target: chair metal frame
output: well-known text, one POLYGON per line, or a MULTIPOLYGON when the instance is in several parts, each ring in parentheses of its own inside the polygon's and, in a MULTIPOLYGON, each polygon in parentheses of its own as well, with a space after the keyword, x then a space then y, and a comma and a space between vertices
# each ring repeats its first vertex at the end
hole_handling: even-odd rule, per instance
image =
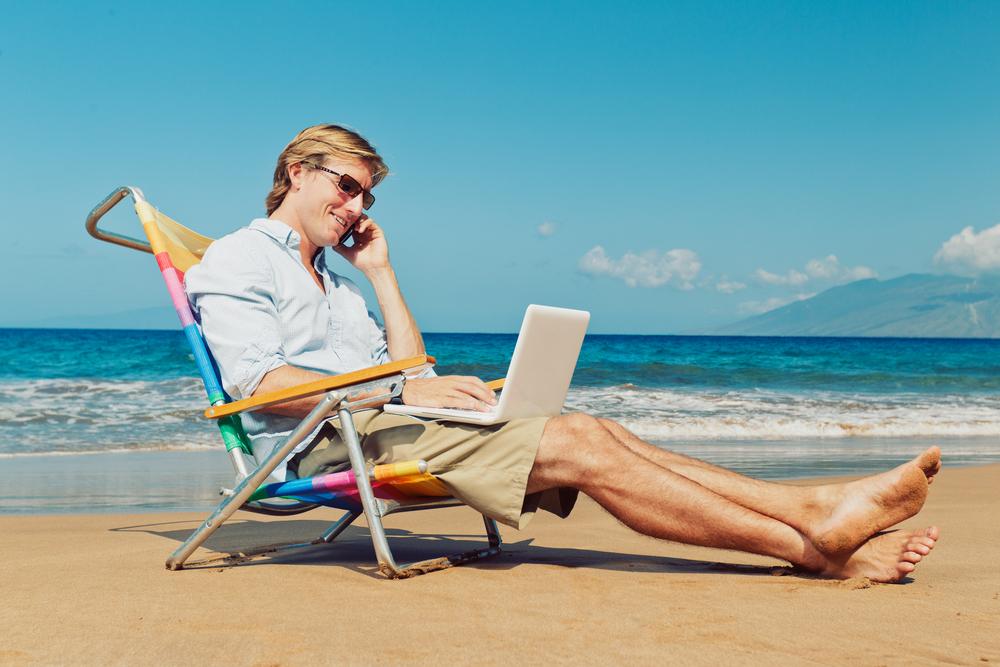
MULTIPOLYGON (((236 563, 249 558, 331 543, 363 513, 366 517, 380 573, 390 578, 404 578, 496 555, 500 552, 502 541, 495 521, 483 514, 487 540, 487 547, 409 564, 396 564, 381 519, 391 513, 465 505, 457 498, 419 498, 404 501, 380 499, 374 493, 352 414, 354 410, 378 405, 401 394, 408 373, 434 364, 434 358, 424 355, 340 376, 335 376, 284 390, 233 402, 226 401, 210 364, 198 363, 211 403, 203 416, 219 421, 237 480, 235 488, 220 490, 224 498, 202 523, 167 559, 165 565, 169 570, 220 562, 236 563), (334 414, 339 418, 341 434, 347 448, 361 506, 349 509, 317 538, 311 541, 262 546, 223 556, 194 561, 189 558, 237 510, 282 516, 300 514, 323 504, 303 501, 247 500, 267 478, 321 422, 334 414), (258 463, 245 443, 232 442, 232 428, 224 425, 225 420, 238 419, 239 413, 262 409, 291 399, 322 395, 319 402, 279 446, 275 447, 264 460, 258 463)), ((141 221, 146 225, 154 215, 161 215, 147 201, 138 186, 120 186, 110 193, 87 216, 85 225, 89 234, 98 240, 156 255, 159 263, 162 250, 154 248, 154 239, 142 240, 99 228, 99 220, 126 197, 131 197, 141 221)), ((183 314, 177 310, 196 359, 210 357, 199 330, 194 340, 183 314)), ((495 388, 502 388, 503 380, 490 383, 495 388)))

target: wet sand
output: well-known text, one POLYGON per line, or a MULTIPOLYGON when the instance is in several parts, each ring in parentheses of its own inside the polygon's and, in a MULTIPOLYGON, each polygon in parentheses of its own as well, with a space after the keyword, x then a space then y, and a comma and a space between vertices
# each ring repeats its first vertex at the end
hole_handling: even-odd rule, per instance
MULTIPOLYGON (((297 554, 175 572, 165 571, 162 560, 205 516, 201 513, 0 516, 3 538, 0 664, 73 664, 230 663, 242 665, 315 664, 511 664, 532 661, 583 664, 899 664, 989 664, 1000 658, 1000 464, 975 468, 945 469, 936 480, 923 513, 903 526, 940 525, 943 537, 933 553, 903 585, 827 581, 797 575, 772 559, 656 541, 633 534, 585 498, 566 522, 541 513, 525 532, 504 529, 505 552, 495 559, 402 581, 386 581, 376 573, 363 521, 350 528, 334 546, 313 548, 297 554)), ((386 522, 398 561, 418 560, 474 547, 481 533, 481 520, 470 510, 461 508, 390 516, 386 522)), ((239 512, 208 543, 215 553, 225 553, 255 544, 312 538, 337 517, 336 511, 321 510, 296 518, 264 518, 239 512)))

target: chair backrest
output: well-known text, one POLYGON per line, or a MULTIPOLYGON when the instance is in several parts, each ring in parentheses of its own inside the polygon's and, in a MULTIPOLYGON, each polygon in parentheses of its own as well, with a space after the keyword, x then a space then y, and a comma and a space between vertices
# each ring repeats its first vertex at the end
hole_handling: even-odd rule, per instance
MULTIPOLYGON (((146 200, 136 200, 135 208, 177 314, 194 357, 211 405, 223 404, 229 401, 222 388, 216 365, 209 351, 191 310, 183 285, 184 273, 198 263, 213 240, 184 226, 157 210, 146 200)), ((227 451, 241 450, 252 457, 248 439, 237 415, 217 420, 227 451)), ((239 473, 242 467, 234 462, 239 473)))

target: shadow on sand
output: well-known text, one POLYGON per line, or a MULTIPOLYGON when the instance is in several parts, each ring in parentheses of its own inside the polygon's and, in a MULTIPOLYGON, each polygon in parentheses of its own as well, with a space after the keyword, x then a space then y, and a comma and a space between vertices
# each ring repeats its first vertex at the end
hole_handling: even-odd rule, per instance
MULTIPOLYGON (((334 565, 379 578, 368 530, 362 527, 350 526, 332 544, 310 546, 295 550, 247 558, 243 551, 257 546, 310 541, 329 527, 330 522, 304 519, 263 521, 245 519, 232 520, 219 528, 202 546, 221 559, 210 563, 186 565, 185 569, 211 569, 281 564, 328 566, 334 565)), ((571 568, 589 568, 629 572, 718 573, 764 576, 798 573, 791 567, 757 566, 568 547, 547 547, 533 544, 533 537, 515 542, 505 542, 500 556, 462 566, 488 570, 503 570, 529 564, 542 564, 571 568)), ((482 535, 454 534, 428 535, 395 528, 385 528, 389 543, 398 562, 413 562, 481 548, 485 543, 482 535)), ((125 526, 110 529, 114 532, 136 532, 154 535, 179 544, 189 536, 194 527, 190 521, 125 526)), ((194 555, 193 561, 207 556, 202 550, 194 555)))

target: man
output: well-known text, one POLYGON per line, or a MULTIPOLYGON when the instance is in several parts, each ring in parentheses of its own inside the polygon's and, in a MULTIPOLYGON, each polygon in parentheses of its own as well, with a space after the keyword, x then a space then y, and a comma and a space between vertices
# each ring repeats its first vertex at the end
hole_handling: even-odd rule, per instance
MULTIPOLYGON (((581 490, 634 530, 655 537, 692 544, 745 551, 784 559, 803 569, 832 578, 863 576, 888 583, 906 576, 933 549, 939 529, 879 533, 919 512, 940 462, 940 450, 932 447, 910 462, 882 474, 844 484, 803 487, 761 482, 645 443, 613 421, 582 414, 519 420, 488 427, 429 422, 369 409, 355 416, 365 456, 376 463, 419 458, 463 501, 495 519, 521 529, 539 506, 566 517, 581 490)), ((237 399, 281 389, 322 377, 425 353, 420 331, 404 300, 390 262, 383 230, 362 212, 375 202, 371 190, 388 171, 373 147, 356 133, 335 125, 319 125, 300 132, 279 156, 265 218, 213 243, 200 265, 187 272, 186 287, 229 394, 237 399), (356 285, 327 268, 324 251, 328 246, 364 274, 374 288, 384 320, 384 330, 369 311, 356 285), (351 248, 341 243, 350 231, 355 239, 351 248)), ((484 410, 497 399, 478 377, 431 377, 408 379, 401 398, 408 404, 484 410)), ((334 427, 327 422, 275 473, 305 476, 346 468, 347 452, 334 427)), ((267 454, 318 401, 310 397, 243 418, 258 458, 267 454)))

